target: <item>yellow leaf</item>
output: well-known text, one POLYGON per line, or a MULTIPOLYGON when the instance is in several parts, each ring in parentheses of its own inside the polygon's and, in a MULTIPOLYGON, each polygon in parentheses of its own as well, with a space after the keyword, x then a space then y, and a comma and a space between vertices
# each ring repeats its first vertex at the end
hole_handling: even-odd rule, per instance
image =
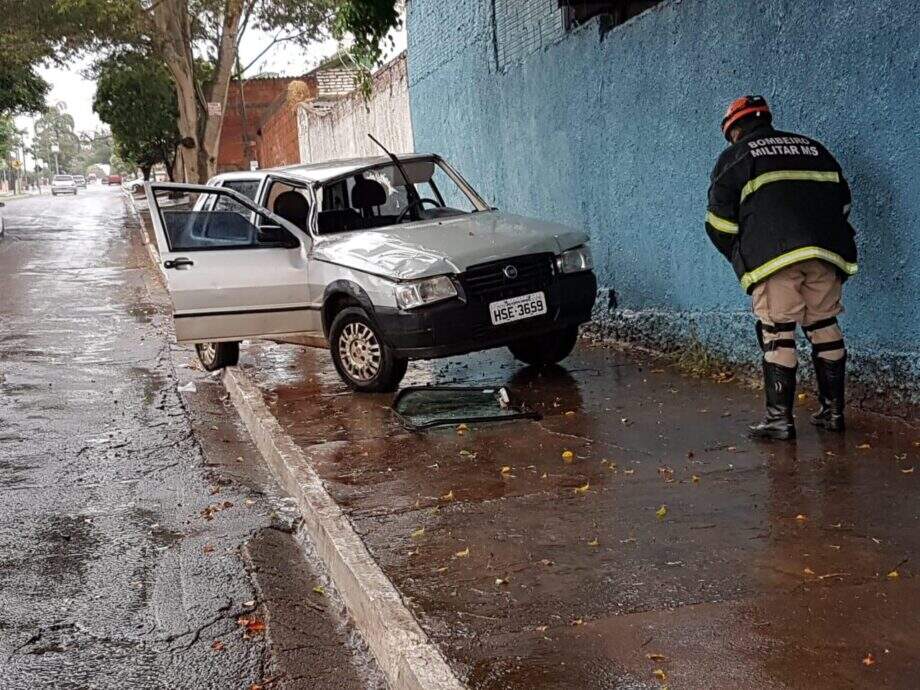
POLYGON ((662 682, 667 680, 667 673, 661 668, 653 670, 652 675, 657 679, 662 682))
POLYGON ((565 414, 565 416, 574 416, 576 412, 572 411, 566 411, 565 414))
POLYGON ((584 623, 583 619, 579 618, 574 620, 571 623, 571 625, 576 626, 580 626, 584 624, 584 623))
POLYGON ((876 661, 874 655, 871 653, 867 653, 867 655, 863 658, 862 662, 866 667, 875 665, 876 661))
POLYGON ((562 458, 565 464, 571 464, 574 460, 574 453, 569 450, 565 450, 562 454, 562 458))
POLYGON ((504 578, 496 578, 495 581, 495 585, 498 586, 506 585, 508 584, 508 580, 504 578))
POLYGON ((663 520, 667 514, 668 510, 666 505, 661 505, 658 509, 655 514, 659 520, 663 520))
POLYGON ((897 570, 893 570, 887 574, 887 578, 891 580, 894 580, 899 578, 899 573, 897 570))
POLYGON ((592 541, 588 542, 589 547, 590 546, 595 547, 599 546, 599 542, 598 538, 594 538, 592 541))
POLYGON ((468 426, 466 424, 462 423, 457 426, 457 430, 460 431, 464 431, 468 430, 468 426))
POLYGON ((800 523, 803 523, 807 521, 807 516, 803 514, 800 514, 796 515, 795 520, 800 523))
POLYGON ((576 494, 580 494, 583 495, 587 493, 590 487, 590 483, 588 481, 585 485, 575 488, 574 491, 576 494))
POLYGON ((424 536, 425 532, 425 528, 421 527, 411 533, 411 538, 414 539, 419 539, 424 536))
POLYGON ((468 546, 467 548, 461 551, 456 552, 454 555, 458 558, 465 558, 469 556, 470 552, 470 550, 468 546))
POLYGON ((315 593, 322 595, 325 595, 325 591, 323 587, 321 586, 315 586, 312 591, 315 593))
POLYGON ((512 468, 509 466, 502 466, 500 470, 501 474, 507 474, 511 472, 512 468))
POLYGON ((692 477, 691 478, 693 483, 699 483, 700 481, 700 477, 697 475, 692 475, 692 477))
POLYGON ((797 397, 799 401, 803 401, 807 399, 807 394, 805 393, 799 393, 797 397))
POLYGON ((857 449, 871 449, 872 446, 871 446, 868 442, 857 445, 857 449))
POLYGON ((653 661, 662 661, 666 660, 666 656, 662 654, 658 653, 647 653, 646 658, 653 661))
POLYGON ((804 574, 810 576, 815 575, 814 571, 808 567, 805 567, 803 571, 804 574))
POLYGON ((548 476, 546 472, 545 472, 541 475, 541 479, 547 479, 548 476))
POLYGON ((445 501, 453 501, 454 499, 454 494, 452 490, 450 490, 447 494, 442 496, 441 499, 445 501))

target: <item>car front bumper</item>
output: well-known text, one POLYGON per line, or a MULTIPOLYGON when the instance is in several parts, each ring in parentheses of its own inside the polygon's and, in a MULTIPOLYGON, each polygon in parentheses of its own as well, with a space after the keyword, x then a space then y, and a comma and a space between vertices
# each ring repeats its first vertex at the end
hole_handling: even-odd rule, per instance
POLYGON ((587 272, 558 276, 544 290, 547 301, 547 314, 497 326, 492 325, 488 304, 453 299, 426 307, 405 311, 389 308, 377 308, 375 316, 386 342, 398 356, 413 359, 434 359, 505 346, 518 339, 543 335, 589 321, 597 293, 597 282, 593 272, 587 272))

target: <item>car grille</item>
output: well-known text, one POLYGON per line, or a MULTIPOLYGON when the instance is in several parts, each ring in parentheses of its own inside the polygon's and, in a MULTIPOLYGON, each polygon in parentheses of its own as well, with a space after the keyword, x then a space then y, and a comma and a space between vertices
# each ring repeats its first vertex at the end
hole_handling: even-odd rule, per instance
POLYGON ((541 253, 475 265, 469 268, 460 276, 460 280, 469 301, 475 303, 486 303, 539 291, 547 288, 554 279, 554 257, 552 253, 541 253), (504 270, 512 265, 517 273, 516 277, 508 278, 504 270))

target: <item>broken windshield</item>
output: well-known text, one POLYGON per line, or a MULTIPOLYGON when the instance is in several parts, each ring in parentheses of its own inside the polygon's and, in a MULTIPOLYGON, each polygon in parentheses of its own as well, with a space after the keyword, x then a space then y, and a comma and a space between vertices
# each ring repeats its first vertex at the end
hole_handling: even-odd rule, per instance
POLYGON ((437 160, 407 160, 400 163, 418 197, 411 194, 400 170, 393 164, 384 164, 363 170, 325 185, 318 190, 319 211, 317 215, 317 224, 319 235, 353 230, 383 227, 402 223, 467 214, 488 209, 482 199, 452 170, 437 160))

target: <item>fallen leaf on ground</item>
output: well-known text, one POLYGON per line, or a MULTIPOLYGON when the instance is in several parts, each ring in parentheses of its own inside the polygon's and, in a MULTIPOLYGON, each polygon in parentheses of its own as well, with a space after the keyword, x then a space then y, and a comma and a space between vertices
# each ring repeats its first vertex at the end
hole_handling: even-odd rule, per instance
POLYGON ((495 581, 495 585, 498 586, 507 585, 509 581, 505 578, 496 578, 495 581))
POLYGON ((576 626, 580 626, 584 624, 584 623, 583 619, 579 618, 574 620, 571 623, 571 625, 576 626))
POLYGON ((323 586, 314 586, 312 590, 313 592, 321 595, 325 595, 325 590, 323 586))
POLYGON ((453 501, 454 499, 454 494, 452 490, 451 490, 446 494, 442 496, 441 495, 441 499, 445 501, 453 501))
POLYGON ((562 458, 565 464, 571 464, 574 460, 574 454, 571 450, 566 450, 562 452, 562 458))
POLYGON ((215 551, 215 547, 212 545, 208 544, 203 547, 202 551, 206 554, 211 553, 215 551))
POLYGON ((868 442, 857 445, 857 449, 871 449, 872 446, 871 446, 868 442))
POLYGON ((574 491, 577 494, 585 495, 589 491, 590 487, 590 483, 588 481, 585 485, 575 488, 574 491))
POLYGON ((652 675, 657 679, 662 682, 667 680, 667 673, 661 668, 653 670, 652 675))
POLYGON ((897 570, 893 570, 888 573, 886 577, 891 580, 894 580, 899 578, 899 573, 897 570))
POLYGON ((565 416, 574 416, 576 412, 572 411, 567 411, 563 414, 565 414, 565 416))
POLYGON ((697 475, 692 475, 691 479, 693 483, 699 483, 701 478, 697 475))
POLYGON ((539 632, 545 632, 548 628, 548 626, 547 625, 538 626, 538 627, 534 629, 539 632))
POLYGON ((807 399, 807 397, 808 397, 806 393, 799 393, 797 396, 797 397, 799 401, 803 401, 807 399))
POLYGON ((421 527, 411 533, 411 538, 414 539, 419 539, 424 536, 425 532, 425 528, 421 527))
POLYGON ((467 548, 461 551, 456 552, 454 555, 458 558, 464 558, 469 556, 470 552, 470 550, 468 546, 467 548))
POLYGON ((668 510, 666 505, 661 505, 658 509, 655 514, 659 520, 663 520, 667 514, 668 510))
POLYGON ((218 652, 222 651, 226 648, 223 642, 219 640, 212 641, 211 647, 213 651, 218 652))
POLYGON ((512 468, 509 466, 502 466, 500 470, 501 474, 508 474, 511 472, 512 468))
POLYGON ((437 568, 435 571, 435 573, 440 574, 447 571, 449 567, 445 566, 443 567, 437 568))
POLYGON ((255 635, 263 633, 266 628, 264 621, 257 617, 251 617, 245 616, 237 619, 237 623, 245 629, 246 634, 255 635))
POLYGON ((803 514, 797 514, 795 518, 796 522, 803 523, 807 521, 807 516, 803 514))
POLYGON ((630 475, 634 474, 635 470, 631 469, 627 469, 622 472, 626 475, 630 475))
POLYGON ((875 665, 876 661, 874 656, 872 653, 868 653, 862 660, 862 664, 867 667, 875 665))
POLYGON ((541 476, 541 479, 547 479, 548 475, 545 471, 541 476))
POLYGON ((550 566, 554 565, 554 561, 553 561, 549 559, 541 559, 541 564, 545 566, 550 566))
POLYGON ((815 573, 811 568, 807 567, 803 569, 803 573, 806 575, 811 576, 815 575, 815 573))
POLYGON ((598 538, 594 538, 593 540, 588 542, 588 545, 594 547, 599 546, 599 542, 598 538))
POLYGON ((666 660, 666 656, 660 653, 647 653, 646 658, 653 661, 662 661, 666 660))
POLYGON ((914 468, 912 467, 907 469, 902 469, 901 472, 903 474, 911 474, 914 472, 914 468))
POLYGON ((462 450, 458 452, 460 456, 465 457, 472 459, 476 458, 477 454, 467 450, 462 450))

